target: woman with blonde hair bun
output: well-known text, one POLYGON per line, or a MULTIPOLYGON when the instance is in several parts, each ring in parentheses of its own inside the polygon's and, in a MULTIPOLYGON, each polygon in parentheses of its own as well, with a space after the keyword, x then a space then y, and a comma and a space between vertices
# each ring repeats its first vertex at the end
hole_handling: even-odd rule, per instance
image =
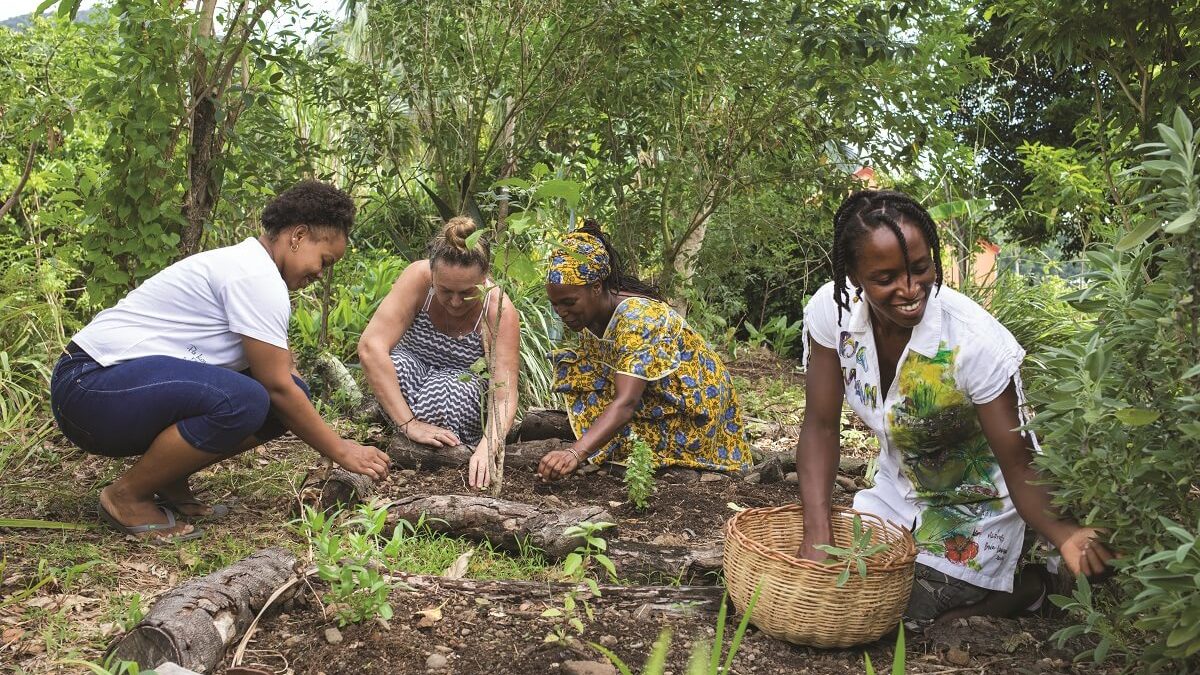
POLYGON ((468 244, 477 227, 473 220, 462 216, 451 219, 429 245, 428 258, 411 263, 400 275, 367 326, 359 342, 358 353, 369 384, 385 413, 410 440, 439 448, 467 443, 476 447, 469 466, 470 486, 482 488, 489 484, 488 457, 493 444, 501 442, 513 423, 516 408, 519 365, 519 317, 512 303, 488 275, 491 262, 490 250, 483 236, 468 244), (490 385, 472 367, 482 359, 492 365, 490 385), (482 405, 485 391, 489 395, 486 407, 482 405))

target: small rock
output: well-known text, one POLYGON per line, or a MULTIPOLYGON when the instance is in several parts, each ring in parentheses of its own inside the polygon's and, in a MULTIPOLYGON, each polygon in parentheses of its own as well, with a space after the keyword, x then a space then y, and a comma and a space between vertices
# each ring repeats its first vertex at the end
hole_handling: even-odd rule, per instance
POLYGON ((611 649, 617 646, 618 642, 617 638, 612 635, 603 635, 599 640, 599 644, 600 644, 611 649))
POLYGON ((726 474, 707 471, 700 472, 699 482, 715 482, 728 481, 730 477, 726 474))
POLYGON ((784 480, 785 482, 794 483, 798 483, 798 473, 793 471, 794 472, 789 472, 785 475, 784 480))
POLYGON ((861 458, 852 456, 842 456, 839 460, 839 472, 851 475, 862 475, 865 471, 867 461, 861 458))
POLYGON ((453 652, 452 648, 442 645, 438 645, 434 647, 435 652, 443 654, 449 654, 453 652))
POLYGON ((324 637, 327 642, 334 645, 341 643, 344 640, 338 628, 334 627, 329 627, 324 632, 324 637))
POLYGON ((460 635, 465 637, 466 636, 470 635, 471 632, 469 628, 462 628, 460 631, 460 635))
POLYGON ((967 651, 957 648, 951 648, 946 654, 946 661, 957 666, 967 666, 970 662, 970 655, 967 651))
POLYGON ((283 642, 284 646, 289 647, 299 644, 303 639, 300 635, 294 635, 288 638, 283 642))
POLYGON ((416 476, 416 470, 410 469, 405 469, 400 471, 400 475, 407 478, 411 478, 416 476))
POLYGON ((575 661, 571 660, 562 662, 563 672, 573 675, 617 675, 617 670, 610 663, 594 661, 575 661))
POLYGON ((491 604, 491 600, 485 597, 476 597, 474 600, 475 604, 479 606, 487 606, 491 604))
POLYGON ((761 483, 761 474, 753 473, 746 476, 743 481, 748 484, 757 484, 761 483))
POLYGON ((427 656, 426 665, 426 669, 429 671, 435 671, 445 669, 448 664, 448 658, 444 655, 436 652, 427 656))

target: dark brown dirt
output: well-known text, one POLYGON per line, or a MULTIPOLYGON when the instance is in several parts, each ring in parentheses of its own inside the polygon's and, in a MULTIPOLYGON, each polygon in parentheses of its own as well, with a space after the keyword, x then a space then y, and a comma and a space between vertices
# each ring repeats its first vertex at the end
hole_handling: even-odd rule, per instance
MULTIPOLYGON (((566 617, 543 617, 543 610, 562 606, 562 600, 486 599, 447 589, 416 592, 397 590, 390 596, 395 616, 388 627, 372 622, 342 627, 332 645, 325 633, 337 623, 325 617, 313 592, 324 591, 319 583, 287 604, 285 613, 261 625, 244 664, 257 663, 274 672, 317 673, 447 673, 475 674, 605 672, 573 670, 572 661, 607 662, 588 642, 608 645, 638 673, 656 636, 666 628, 673 634, 666 672, 684 675, 691 650, 714 637, 716 616, 703 613, 666 615, 613 606, 602 597, 590 599, 591 619, 581 603, 574 613, 585 625, 582 636, 566 624, 566 617), (418 629, 418 612, 440 606, 442 618, 431 626, 418 629)), ((627 540, 696 545, 715 540, 730 513, 729 501, 745 507, 781 505, 795 499, 795 484, 753 485, 726 479, 673 485, 660 480, 650 509, 639 514, 624 502, 624 488, 619 478, 605 471, 548 485, 520 472, 508 475, 503 498, 553 507, 587 504, 605 504, 620 524, 605 535, 627 540)), ((1041 617, 1009 620, 975 618, 932 629, 924 635, 909 635, 907 672, 933 674, 1078 672, 1069 665, 1078 643, 1060 651, 1050 644, 1049 637, 1061 624, 1041 617)), ((863 673, 863 653, 869 653, 879 672, 889 672, 895 635, 861 648, 827 651, 794 646, 769 638, 751 627, 733 663, 733 673, 810 673, 814 675, 863 673)), ((383 485, 383 494, 469 494, 463 471, 444 471, 432 473, 396 473, 383 485)), ((731 617, 724 641, 727 647, 738 617, 731 617)), ((850 498, 838 488, 834 499, 843 504, 850 498)))

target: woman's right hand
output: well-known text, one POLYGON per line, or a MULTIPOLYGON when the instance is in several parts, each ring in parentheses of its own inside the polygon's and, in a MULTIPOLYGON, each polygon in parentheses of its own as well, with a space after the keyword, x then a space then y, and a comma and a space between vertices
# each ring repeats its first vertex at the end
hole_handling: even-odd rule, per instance
POLYGON ((414 419, 404 425, 403 431, 408 439, 418 443, 435 447, 450 447, 460 445, 460 440, 452 431, 414 419))
POLYGON ((341 439, 338 455, 332 458, 342 467, 351 472, 365 475, 375 480, 380 480, 387 475, 390 460, 387 454, 372 446, 366 446, 347 439, 341 439))

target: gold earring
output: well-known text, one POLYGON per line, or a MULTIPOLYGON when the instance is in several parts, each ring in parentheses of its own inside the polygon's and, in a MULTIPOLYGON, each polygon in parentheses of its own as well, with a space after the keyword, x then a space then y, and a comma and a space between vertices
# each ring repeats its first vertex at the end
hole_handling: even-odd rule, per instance
POLYGON ((861 301, 861 298, 863 290, 861 287, 857 287, 855 295, 854 298, 854 302, 858 302, 861 301))
POLYGON ((297 252, 299 247, 298 245, 298 241, 294 239, 293 238, 290 248, 292 252, 297 252))

